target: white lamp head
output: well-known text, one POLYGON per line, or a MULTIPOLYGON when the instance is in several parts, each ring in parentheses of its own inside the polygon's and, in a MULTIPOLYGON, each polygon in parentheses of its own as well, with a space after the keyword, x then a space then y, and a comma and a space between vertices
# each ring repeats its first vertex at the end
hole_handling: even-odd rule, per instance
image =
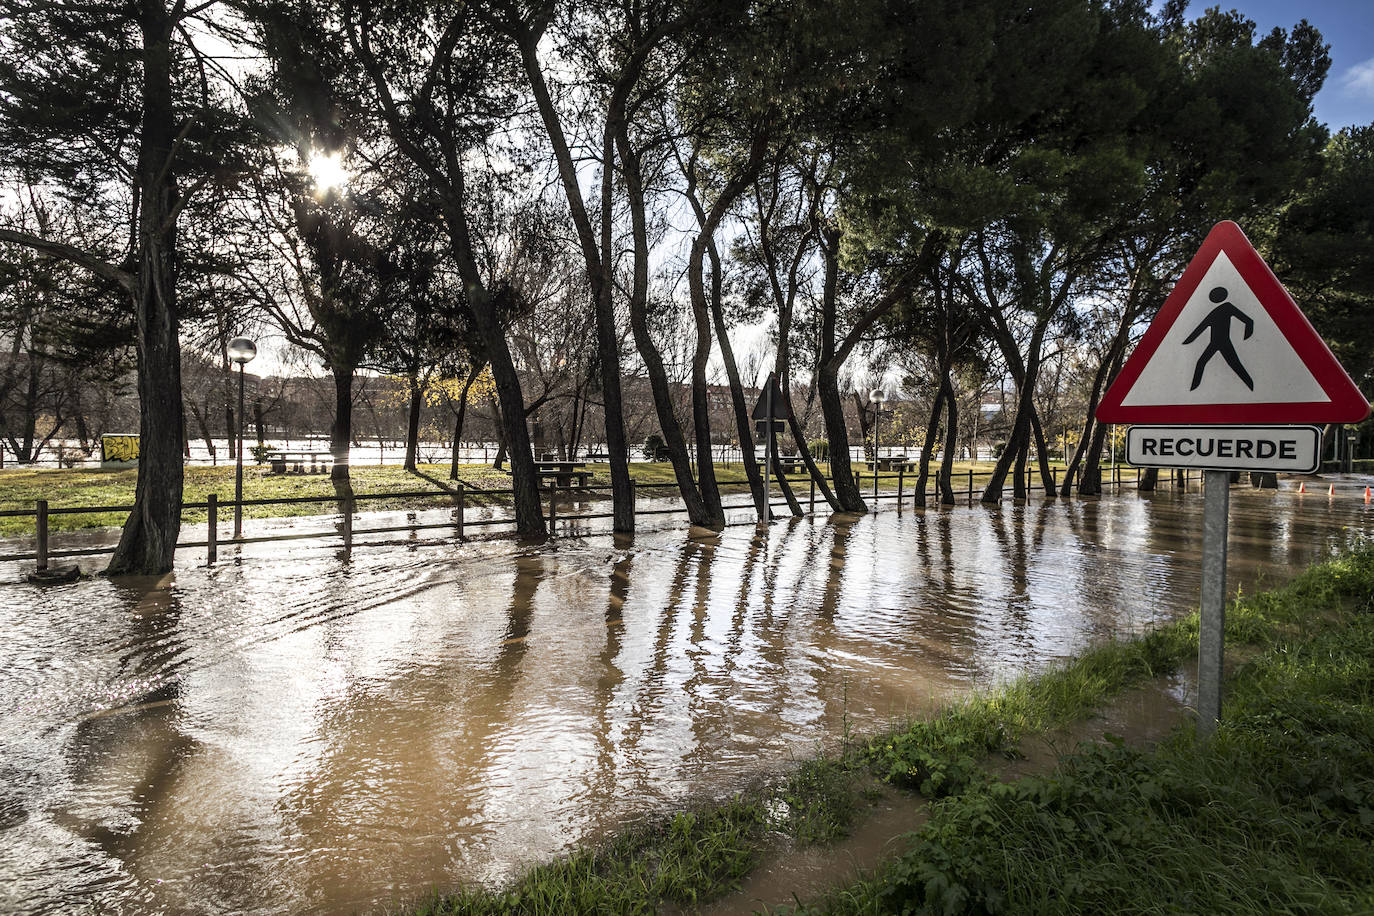
POLYGON ((255 344, 252 340, 245 337, 237 337, 228 342, 227 351, 230 360, 241 365, 241 366, 253 360, 257 354, 257 349, 255 344))

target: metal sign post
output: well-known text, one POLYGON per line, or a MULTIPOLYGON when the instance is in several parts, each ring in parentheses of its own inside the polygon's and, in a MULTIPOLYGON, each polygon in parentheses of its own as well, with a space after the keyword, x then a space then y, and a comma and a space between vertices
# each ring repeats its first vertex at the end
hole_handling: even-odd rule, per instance
POLYGON ((764 500, 764 522, 771 522, 771 449, 773 437, 773 384, 768 384, 765 391, 765 408, 768 419, 767 424, 768 433, 765 437, 765 464, 764 481, 765 485, 764 500))
POLYGON ((1204 516, 1198 679, 1198 733, 1206 738, 1214 733, 1221 713, 1221 680, 1223 663, 1230 471, 1206 470, 1204 477, 1204 516))

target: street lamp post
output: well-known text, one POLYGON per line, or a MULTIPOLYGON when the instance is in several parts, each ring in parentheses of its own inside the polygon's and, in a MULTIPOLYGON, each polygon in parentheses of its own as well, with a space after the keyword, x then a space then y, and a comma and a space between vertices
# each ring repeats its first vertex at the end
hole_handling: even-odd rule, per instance
POLYGON ((879 427, 882 405, 887 399, 885 391, 880 388, 874 388, 869 393, 869 397, 874 406, 874 459, 873 463, 874 479, 874 500, 878 497, 879 452, 880 446, 879 427))
POLYGON ((238 420, 236 455, 236 479, 233 536, 237 541, 242 535, 243 444, 244 416, 244 379, 246 363, 254 359, 257 354, 257 348, 253 341, 245 337, 236 337, 229 342, 227 349, 229 359, 239 365, 238 420))

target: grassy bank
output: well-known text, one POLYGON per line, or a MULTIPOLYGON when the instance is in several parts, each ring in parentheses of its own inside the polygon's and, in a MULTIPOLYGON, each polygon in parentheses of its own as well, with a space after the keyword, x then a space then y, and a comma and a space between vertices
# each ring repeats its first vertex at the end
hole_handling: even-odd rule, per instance
POLYGON ((1263 649, 1232 678, 1222 724, 1214 740, 1198 743, 1188 728, 1150 752, 1113 742, 1095 745, 1067 758, 1052 775, 1009 783, 973 781, 966 792, 935 804, 929 822, 913 835, 911 848, 871 880, 837 891, 824 901, 789 911, 796 914, 1197 913, 1374 913, 1374 557, 1367 551, 1314 570, 1283 592, 1261 596, 1241 605, 1236 632, 1263 649))
POLYGON ((809 761, 780 784, 630 830, 603 847, 534 869, 505 890, 469 889, 428 901, 411 912, 421 914, 652 913, 665 904, 690 905, 719 895, 739 881, 781 832, 799 844, 828 842, 846 834, 865 787, 880 779, 935 800, 934 817, 908 854, 871 881, 844 890, 802 912, 869 913, 913 911, 951 913, 1103 911, 1122 908, 1124 892, 1141 906, 1188 912, 1272 912, 1271 907, 1247 908, 1270 889, 1296 908, 1320 900, 1319 911, 1354 912, 1371 899, 1368 848, 1374 826, 1373 719, 1374 661, 1374 547, 1311 568, 1285 588, 1242 599, 1228 613, 1228 644, 1256 656, 1228 687, 1227 721, 1216 741, 1199 749, 1186 733, 1154 754, 1110 744, 1071 759, 1057 775, 1003 785, 984 766, 999 755, 1015 755, 1018 740, 1077 720, 1123 690, 1191 662, 1196 652, 1197 618, 1180 621, 1136 640, 1104 645, 1046 674, 962 701, 938 715, 846 747, 838 756, 809 761), (1220 869, 1223 878, 1206 887, 1208 868, 1220 869), (1185 897, 1160 892, 1185 881, 1185 897))
MULTIPOLYGON (((0 469, 0 510, 32 511, 36 499, 47 499, 53 508, 126 506, 133 502, 137 470, 1 468, 0 469)), ((428 464, 411 473, 398 466, 354 466, 351 470, 352 485, 357 494, 379 494, 433 490, 436 497, 369 500, 360 506, 365 512, 445 506, 441 487, 448 487, 448 464, 428 464)), ((266 466, 245 466, 244 497, 251 500, 333 496, 333 490, 327 475, 270 475, 266 466)), ((234 491, 234 466, 189 466, 185 468, 184 500, 189 503, 204 502, 211 492, 222 500, 232 499, 234 491)), ((127 514, 117 511, 51 515, 50 531, 121 526, 127 514)), ((245 506, 244 513, 247 518, 288 517, 330 514, 337 511, 332 503, 245 506)), ((467 486, 481 489, 510 490, 510 476, 485 464, 460 465, 460 480, 467 486)), ((676 483, 670 463, 631 463, 631 476, 638 484, 651 486, 676 483)), ((748 490, 743 464, 718 464, 715 470, 723 492, 736 493, 748 490)), ((33 517, 0 517, 0 537, 33 534, 33 517)), ((589 464, 593 485, 610 486, 608 464, 589 464)), ((204 524, 205 510, 187 509, 182 516, 184 525, 204 524)), ((470 495, 468 502, 472 506, 510 501, 507 497, 470 495)), ((789 477, 803 501, 809 494, 806 476, 789 477)), ((971 466, 962 462, 955 467, 956 485, 971 466)), ((644 492, 669 496, 677 491, 669 487, 644 492)), ((986 475, 990 466, 978 465, 975 472, 986 475)))
MULTIPOLYGON (((137 470, 7 468, 0 471, 0 509, 32 510, 36 499, 47 499, 52 507, 108 507, 132 504, 137 470)), ((365 511, 439 507, 445 504, 440 487, 448 486, 449 465, 420 465, 413 474, 398 466, 351 467, 352 486, 357 494, 434 491, 436 498, 404 498, 369 500, 361 505, 365 511)), ((267 467, 247 466, 244 475, 244 499, 275 499, 334 496, 328 475, 269 475, 267 467)), ((189 466, 185 469, 184 500, 189 503, 202 502, 213 492, 222 500, 233 499, 235 468, 228 466, 189 466)), ((56 531, 119 526, 125 522, 126 512, 96 512, 50 516, 50 529, 56 531)), ((509 491, 511 476, 486 464, 460 465, 460 480, 468 487, 509 491)), ((332 503, 245 506, 244 513, 247 518, 288 517, 335 513, 332 503)), ((642 484, 673 483, 671 467, 666 464, 633 464, 632 477, 642 484)), ((718 465, 716 474, 727 493, 747 486, 742 465, 718 465)), ((0 536, 20 536, 34 532, 32 517, 0 517, 0 536)), ((592 464, 593 484, 609 485, 609 466, 592 464)), ((182 524, 205 523, 205 510, 185 510, 182 524)), ((502 502, 502 498, 470 495, 468 505, 502 502)))

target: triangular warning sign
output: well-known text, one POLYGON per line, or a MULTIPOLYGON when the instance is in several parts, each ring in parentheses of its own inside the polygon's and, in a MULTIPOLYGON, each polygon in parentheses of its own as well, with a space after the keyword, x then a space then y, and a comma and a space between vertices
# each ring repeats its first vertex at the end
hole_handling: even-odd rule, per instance
POLYGON ((756 420, 765 419, 786 419, 786 414, 779 384, 775 373, 770 373, 767 380, 751 413, 751 418, 756 420))
POLYGON ((1361 421, 1369 415, 1371 407, 1235 222, 1223 221, 1210 232, 1096 410, 1097 420, 1108 423, 1230 424, 1300 424, 1361 421))

